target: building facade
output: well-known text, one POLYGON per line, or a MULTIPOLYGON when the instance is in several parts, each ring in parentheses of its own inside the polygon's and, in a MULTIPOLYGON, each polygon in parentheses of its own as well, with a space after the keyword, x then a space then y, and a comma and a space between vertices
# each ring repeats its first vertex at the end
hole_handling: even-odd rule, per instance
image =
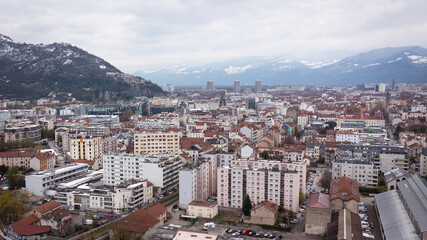
POLYGON ((143 130, 134 134, 134 153, 148 154, 165 153, 180 154, 180 139, 182 136, 181 130, 177 129, 168 129, 164 131, 152 130, 143 130))
POLYGON ((114 154, 112 155, 104 155, 103 160, 104 177, 103 179, 105 185, 115 186, 131 179, 146 179, 151 182, 154 186, 166 189, 176 187, 178 183, 179 177, 178 175, 183 166, 183 160, 177 160, 174 156, 164 155, 153 156, 134 154, 114 154))

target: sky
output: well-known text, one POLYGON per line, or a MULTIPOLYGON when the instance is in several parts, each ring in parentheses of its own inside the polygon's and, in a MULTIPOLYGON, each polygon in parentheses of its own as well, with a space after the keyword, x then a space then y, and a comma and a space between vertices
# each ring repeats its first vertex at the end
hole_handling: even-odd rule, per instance
POLYGON ((161 0, 105 0, 101 1, 93 0, 54 1, 46 0, 1 0, 0 5, 0 33, 10 37, 16 42, 39 43, 67 42, 102 58, 123 71, 131 73, 140 70, 155 70, 181 65, 193 66, 250 56, 279 56, 292 59, 315 61, 341 58, 362 52, 366 52, 377 48, 415 45, 427 47, 427 0, 360 0, 356 1, 338 0, 262 0, 258 1, 242 0, 187 0, 183 1, 161 0))

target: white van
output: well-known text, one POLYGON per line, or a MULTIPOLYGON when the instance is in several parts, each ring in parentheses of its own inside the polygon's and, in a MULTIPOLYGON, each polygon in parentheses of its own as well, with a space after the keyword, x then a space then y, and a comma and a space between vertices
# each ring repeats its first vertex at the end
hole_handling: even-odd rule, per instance
POLYGON ((207 230, 211 228, 215 228, 215 223, 213 222, 208 222, 210 223, 205 223, 203 229, 203 230, 207 230))

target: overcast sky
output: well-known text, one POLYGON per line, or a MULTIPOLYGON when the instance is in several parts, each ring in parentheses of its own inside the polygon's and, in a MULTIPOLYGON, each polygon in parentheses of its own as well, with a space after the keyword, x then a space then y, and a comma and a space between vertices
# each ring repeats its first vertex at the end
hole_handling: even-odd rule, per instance
POLYGON ((106 60, 123 71, 132 73, 138 70, 148 70, 161 67, 169 67, 179 64, 195 65, 247 56, 282 56, 295 59, 318 60, 344 57, 348 55, 384 47, 416 45, 427 47, 427 0, 360 0, 356 1, 340 0, 298 0, 292 1, 284 0, 260 1, 238 0, 183 1, 143 0, 128 1, 124 0, 108 0, 98 1, 84 0, 62 1, 36 0, 32 1, 10 0, 1 0, 0 5, 0 32, 19 42, 38 43, 66 42, 79 47, 106 60))

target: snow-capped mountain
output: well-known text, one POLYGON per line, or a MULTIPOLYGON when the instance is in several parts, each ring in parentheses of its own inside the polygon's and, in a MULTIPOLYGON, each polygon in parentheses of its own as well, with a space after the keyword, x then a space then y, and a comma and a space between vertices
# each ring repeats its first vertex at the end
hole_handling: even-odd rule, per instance
POLYGON ((158 71, 141 71, 134 74, 147 78, 159 84, 168 83, 172 83, 176 85, 204 85, 207 80, 214 80, 215 85, 232 85, 232 81, 238 79, 244 84, 254 85, 255 79, 262 79, 263 84, 279 85, 320 84, 345 84, 391 82, 393 78, 398 82, 407 83, 422 83, 427 82, 427 49, 415 46, 416 47, 402 47, 378 49, 339 60, 332 59, 324 62, 318 62, 300 61, 284 58, 267 58, 255 57, 238 59, 231 61, 206 65, 198 67, 194 67, 178 66, 171 69, 158 71))
POLYGON ((130 95, 146 95, 150 96, 157 92, 163 92, 158 86, 141 78, 137 78, 123 73, 119 70, 104 60, 85 51, 77 47, 64 43, 55 43, 46 45, 42 44, 36 44, 16 43, 10 38, 0 34, 0 95, 10 98, 20 98, 25 99, 43 97, 52 92, 57 94, 61 93, 79 99, 85 99, 89 100, 107 95, 110 97, 114 96, 126 97, 130 95), (139 83, 137 87, 131 86, 135 82, 139 83))

